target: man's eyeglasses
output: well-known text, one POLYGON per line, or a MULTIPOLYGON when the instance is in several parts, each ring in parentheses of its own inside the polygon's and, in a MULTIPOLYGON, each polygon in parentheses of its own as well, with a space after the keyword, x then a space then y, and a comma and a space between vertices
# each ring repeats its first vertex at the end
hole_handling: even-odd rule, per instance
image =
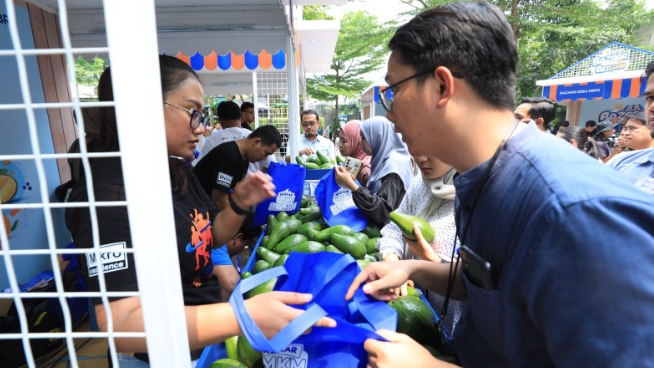
MULTIPOLYGON (((392 112, 393 99, 392 97, 390 98, 386 95, 386 91, 390 89, 392 92, 393 88, 394 88, 407 81, 429 73, 434 73, 432 72, 436 69, 434 68, 427 70, 417 73, 402 80, 390 86, 383 90, 380 89, 378 95, 382 104, 382 105, 387 112, 392 112)), ((451 71, 452 76, 456 78, 462 78, 464 77, 462 73, 451 71)))
POLYGON ((172 106, 185 111, 190 114, 190 125, 193 130, 197 129, 204 119, 204 116, 201 111, 200 111, 193 109, 189 109, 164 101, 164 104, 172 106))
POLYGON ((305 128, 310 126, 314 126, 318 123, 315 121, 307 121, 309 122, 304 122, 300 125, 305 128))

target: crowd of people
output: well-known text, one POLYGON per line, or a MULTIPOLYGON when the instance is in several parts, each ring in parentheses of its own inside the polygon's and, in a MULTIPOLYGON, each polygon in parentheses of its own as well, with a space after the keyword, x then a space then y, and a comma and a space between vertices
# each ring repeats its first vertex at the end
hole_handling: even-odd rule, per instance
MULTIPOLYGON (((407 284, 419 285, 442 320, 439 326, 455 335, 448 342, 462 366, 648 366, 653 362, 654 288, 647 280, 654 279, 654 92, 654 62, 646 68, 645 112, 629 114, 620 121, 587 122, 583 128, 564 121, 553 128, 557 105, 544 97, 523 98, 515 105, 517 51, 513 32, 501 10, 483 1, 441 5, 420 14, 398 29, 388 44, 391 53, 386 78, 394 97, 379 95, 387 116, 348 122, 324 138, 318 112, 311 110, 301 112, 302 135, 296 137, 300 155, 322 154, 334 158, 336 153, 362 161, 362 168, 354 178, 343 167, 334 167, 337 184, 351 191, 354 203, 381 231, 380 254, 384 262, 372 263, 357 277, 345 298, 351 298, 356 287, 381 300, 392 300, 407 293, 407 284), (434 242, 427 242, 416 226, 416 240, 409 240, 388 217, 392 210, 422 218, 436 231, 434 242), (475 265, 457 256, 457 249, 488 264, 488 273, 473 272, 475 265), (610 141, 618 124, 621 129, 614 146, 610 141)), ((217 106, 219 129, 208 132, 202 124, 204 93, 196 73, 185 63, 171 56, 159 56, 164 115, 181 278, 192 359, 197 359, 202 348, 241 333, 232 307, 225 302, 239 278, 231 260, 262 231, 251 226, 252 207, 274 195, 274 185, 264 172, 283 142, 280 132, 270 124, 253 130, 254 104, 225 101, 217 106)), ((366 340, 371 367, 448 367, 407 336, 388 331, 378 331, 387 341, 366 340)), ((302 311, 290 306, 309 302, 310 295, 274 291, 246 300, 246 309, 267 337, 273 336, 302 311)), ((93 187, 98 201, 125 201, 120 158, 103 158, 93 161, 93 187)), ((97 207, 101 244, 131 243, 128 215, 125 207, 97 207)), ((139 297, 110 299, 114 332, 143 332, 139 297)), ((148 367, 146 340, 115 338, 121 367, 148 367)), ((94 246, 87 208, 69 208, 65 219, 76 244, 84 249, 94 246)), ((119 151, 115 117, 112 107, 102 107, 98 151, 119 151)), ((138 291, 134 267, 104 274, 108 291, 138 291)), ((101 101, 113 101, 110 67, 103 74, 98 88, 101 101)), ((86 183, 83 175, 71 191, 69 201, 87 201, 86 183)), ((108 314, 99 300, 94 300, 99 326, 106 331, 108 314)), ((84 275, 90 290, 99 291, 97 276, 84 275)), ((316 326, 333 327, 335 322, 325 317, 316 326)))

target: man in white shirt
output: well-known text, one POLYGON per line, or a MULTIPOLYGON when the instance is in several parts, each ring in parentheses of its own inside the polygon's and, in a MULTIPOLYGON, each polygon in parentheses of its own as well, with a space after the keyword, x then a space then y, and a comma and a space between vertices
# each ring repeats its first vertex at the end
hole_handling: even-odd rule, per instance
MULTIPOLYGON (((317 132, 319 127, 319 114, 313 110, 304 110, 301 115, 301 122, 304 132, 305 133, 298 137, 299 145, 300 149, 298 153, 299 156, 305 155, 307 156, 318 152, 319 151, 328 157, 335 158, 333 143, 328 139, 319 135, 317 132)), ((286 158, 287 163, 291 161, 290 154, 286 158)))
MULTIPOLYGON (((241 127, 241 113, 239 105, 232 101, 224 101, 218 104, 217 112, 219 124, 223 128, 218 133, 213 134, 207 138, 197 159, 192 162, 193 166, 196 166, 198 162, 214 148, 223 143, 239 140, 247 137, 253 132, 241 127)), ((248 170, 248 175, 255 171, 260 170, 266 172, 271 162, 275 160, 274 155, 270 155, 267 159, 261 162, 251 163, 248 170)))

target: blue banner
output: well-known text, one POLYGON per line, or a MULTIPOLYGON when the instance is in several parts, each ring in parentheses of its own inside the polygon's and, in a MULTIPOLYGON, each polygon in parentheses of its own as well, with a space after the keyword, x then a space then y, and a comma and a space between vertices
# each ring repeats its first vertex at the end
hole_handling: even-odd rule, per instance
POLYGON ((566 100, 589 99, 602 98, 604 97, 605 85, 604 83, 598 83, 592 82, 584 85, 576 84, 570 85, 572 86, 559 85, 556 91, 556 101, 566 100))

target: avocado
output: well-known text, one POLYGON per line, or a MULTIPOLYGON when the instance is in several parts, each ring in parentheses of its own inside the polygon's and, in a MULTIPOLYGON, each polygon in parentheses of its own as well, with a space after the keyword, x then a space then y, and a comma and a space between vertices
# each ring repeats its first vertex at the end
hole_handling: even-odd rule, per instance
POLYGON ((331 164, 331 159, 327 156, 322 153, 322 152, 319 151, 316 153, 318 158, 319 158, 322 165, 327 164, 331 164))
POLYGON ((245 279, 252 276, 253 274, 250 272, 246 271, 241 274, 241 279, 245 279))
POLYGON ((306 163, 306 159, 300 156, 296 156, 295 161, 296 159, 296 163, 302 166, 304 166, 306 163))
POLYGON ((308 239, 309 237, 306 230, 310 229, 315 230, 313 231, 318 232, 322 230, 322 225, 317 221, 310 221, 312 222, 307 222, 302 224, 297 230, 297 234, 305 235, 308 239))
POLYGON ((368 254, 377 253, 378 251, 378 249, 377 244, 380 239, 381 238, 371 238, 366 244, 366 250, 368 254))
POLYGON ((320 165, 320 169, 332 169, 334 167, 334 163, 333 165, 330 161, 330 163, 327 163, 320 165))
POLYGON ((340 250, 333 245, 330 244, 326 246, 325 251, 328 252, 343 254, 340 250))
POLYGON ((300 208, 304 208, 308 206, 309 200, 305 197, 303 196, 301 200, 301 204, 300 208))
POLYGON ((332 233, 330 236, 331 243, 342 252, 349 254, 356 259, 362 259, 366 254, 366 248, 365 244, 360 241, 356 238, 352 236, 337 234, 339 233, 332 233))
POLYGON ((316 253, 321 252, 325 250, 325 246, 324 244, 312 241, 306 241, 295 245, 285 250, 284 254, 288 254, 291 252, 312 253, 316 253))
POLYGON ((273 249, 280 241, 284 239, 292 233, 291 221, 296 221, 298 220, 291 220, 289 221, 279 222, 274 226, 267 244, 267 249, 273 249))
POLYGON ((307 162, 306 164, 306 168, 309 169, 320 169, 320 165, 316 164, 312 162, 307 162))
POLYGON ((339 165, 343 164, 345 160, 341 155, 337 155, 336 158, 336 163, 339 165))
POLYGON ((209 366, 209 368, 246 368, 248 367, 244 365, 238 361, 233 359, 228 358, 224 358, 216 361, 209 366))
POLYGON ((233 336, 225 340, 225 344, 227 356, 228 359, 237 360, 238 360, 237 350, 237 346, 238 336, 233 336))
POLYGON ((394 211, 390 213, 390 220, 398 226, 402 232, 404 236, 411 240, 416 240, 416 238, 413 230, 415 225, 417 225, 425 240, 430 243, 434 240, 435 234, 434 230, 427 222, 420 218, 415 216, 398 213, 394 211))
POLYGON ((369 260, 365 259, 356 260, 356 261, 361 271, 362 271, 372 262, 369 260))
POLYGON ((432 340, 437 334, 435 330, 435 318, 433 313, 429 306, 424 303, 421 298, 414 296, 401 296, 396 300, 388 302, 388 305, 395 309, 398 313, 397 332, 406 334, 420 344, 425 344, 432 340))
POLYGON ((238 339, 237 345, 237 349, 238 359, 241 363, 249 368, 253 368, 258 361, 262 359, 262 353, 257 351, 253 349, 247 339, 243 337, 238 339))
POLYGON ((263 260, 267 262, 271 265, 280 257, 280 254, 278 254, 272 251, 265 248, 259 247, 256 252, 259 260, 263 260))
POLYGON ((271 266, 272 265, 268 262, 264 260, 258 260, 255 264, 253 269, 253 273, 256 274, 264 271, 270 268, 271 266))
POLYGON ((308 240, 304 235, 298 234, 292 234, 294 235, 290 235, 283 240, 275 246, 275 251, 280 254, 283 254, 285 250, 297 244, 304 242, 308 240))
POLYGON ((264 283, 256 287, 249 291, 245 294, 246 298, 247 299, 251 298, 257 295, 273 291, 275 285, 278 278, 274 278, 274 279, 267 281, 264 283))
POLYGON ((307 157, 306 162, 307 165, 311 163, 314 164, 318 166, 322 165, 323 163, 317 155, 318 154, 313 154, 307 157))
POLYGON ((283 266, 288 258, 290 256, 287 254, 282 254, 278 260, 274 263, 272 267, 274 267, 283 266))
POLYGON ((311 240, 321 242, 329 240, 332 234, 338 234, 343 235, 354 236, 355 232, 349 227, 345 225, 335 225, 337 226, 330 227, 321 231, 315 235, 315 238, 311 240))
POLYGON ((278 222, 282 222, 288 220, 289 216, 286 212, 279 212, 276 217, 276 218, 278 222))
POLYGON ((367 244, 369 240, 369 238, 366 234, 362 233, 358 233, 354 234, 354 237, 358 239, 365 244, 367 244))
POLYGON ((266 235, 270 235, 274 226, 278 223, 277 219, 276 218, 274 215, 270 214, 268 217, 268 220, 266 230, 266 235))
POLYGON ((268 235, 266 235, 262 240, 261 244, 260 246, 265 248, 268 249, 267 245, 268 245, 269 240, 270 236, 268 235))
POLYGON ((370 253, 367 255, 373 258, 377 261, 383 261, 378 257, 380 257, 380 253, 376 252, 374 253, 370 253))
POLYGON ((381 237, 380 230, 380 228, 376 225, 370 221, 369 221, 362 233, 366 234, 369 238, 372 238, 381 237))
POLYGON ((321 217, 322 219, 322 213, 319 208, 320 207, 311 207, 313 208, 317 208, 317 210, 315 210, 305 216, 300 220, 303 224, 320 219, 321 217))

